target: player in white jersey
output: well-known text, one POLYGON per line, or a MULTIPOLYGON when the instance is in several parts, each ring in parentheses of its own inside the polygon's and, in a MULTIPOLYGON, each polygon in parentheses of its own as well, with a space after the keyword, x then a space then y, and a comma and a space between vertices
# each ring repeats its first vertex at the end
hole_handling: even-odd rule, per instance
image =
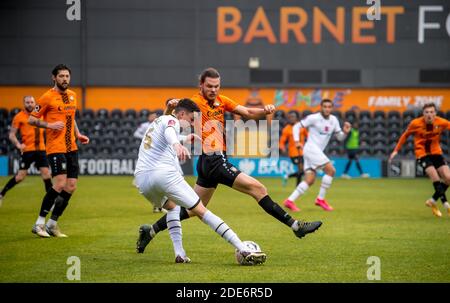
MULTIPOLYGON (((170 236, 174 247, 176 263, 189 263, 190 259, 186 255, 182 242, 182 233, 180 217, 180 206, 189 210, 223 238, 234 246, 242 255, 247 264, 260 264, 265 262, 267 256, 262 252, 250 252, 230 227, 221 219, 215 215, 205 207, 196 193, 183 178, 182 171, 178 159, 183 161, 190 157, 190 152, 179 142, 180 128, 179 120, 187 120, 191 126, 194 121, 194 114, 200 112, 198 107, 191 99, 183 99, 178 102, 173 115, 164 115, 156 119, 149 127, 140 146, 138 159, 134 173, 137 187, 141 193, 156 207, 164 207, 167 211, 167 223, 170 236)), ((142 225, 139 230, 139 237, 137 243, 137 252, 141 253, 150 240, 150 225, 142 225)))
POLYGON ((331 114, 333 107, 332 101, 324 98, 321 102, 321 111, 317 113, 309 115, 301 121, 294 125, 293 132, 294 140, 298 148, 303 148, 304 162, 305 180, 301 182, 290 196, 284 201, 284 205, 291 209, 296 209, 295 200, 306 192, 309 187, 314 183, 317 169, 323 169, 325 174, 322 179, 320 190, 315 202, 315 205, 319 206, 328 211, 334 210, 325 199, 326 191, 331 185, 336 171, 331 161, 323 152, 332 136, 335 135, 339 141, 343 141, 351 128, 350 122, 345 122, 342 130, 336 117, 331 114), (308 138, 304 146, 300 145, 299 131, 301 127, 307 128, 308 132, 308 138))

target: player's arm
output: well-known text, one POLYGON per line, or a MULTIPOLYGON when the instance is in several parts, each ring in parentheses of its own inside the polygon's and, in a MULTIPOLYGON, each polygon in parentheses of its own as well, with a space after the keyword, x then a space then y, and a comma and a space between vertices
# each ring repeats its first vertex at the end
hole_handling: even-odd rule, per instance
POLYGON ((340 126, 336 133, 336 138, 341 142, 345 140, 347 136, 351 129, 351 123, 347 122, 345 122, 342 129, 340 129, 340 126))
POLYGON ((303 144, 304 140, 301 140, 301 130, 303 127, 302 122, 296 122, 298 123, 294 124, 292 134, 295 144, 296 148, 299 149, 303 149, 303 144))
POLYGON ((78 128, 76 120, 74 120, 75 128, 75 134, 78 140, 84 145, 84 144, 88 144, 90 140, 89 137, 86 136, 80 133, 79 128, 78 128))
POLYGON ((175 99, 168 99, 166 102, 166 107, 164 111, 164 115, 168 115, 172 114, 173 111, 177 105, 180 99, 179 99, 173 98, 175 99))
POLYGON ((36 127, 55 130, 61 131, 64 127, 64 122, 60 121, 52 122, 54 123, 49 123, 45 121, 38 119, 38 118, 31 115, 30 114, 28 121, 29 124, 36 127))
POLYGON ((185 161, 187 157, 188 158, 190 159, 191 158, 189 150, 181 144, 178 138, 177 133, 174 127, 170 126, 169 126, 165 129, 164 134, 164 136, 169 145, 171 145, 174 149, 180 161, 185 161))
POLYGON ((264 108, 250 108, 240 105, 236 106, 232 112, 239 115, 248 120, 251 119, 255 119, 255 120, 263 118, 267 115, 268 115, 272 114, 275 110, 275 106, 271 104, 269 105, 265 105, 264 108))
POLYGON ((9 138, 10 140, 16 148, 20 150, 21 152, 22 153, 26 147, 26 145, 22 143, 21 144, 17 138, 17 133, 18 129, 12 126, 9 133, 9 138))
POLYGON ((404 144, 405 143, 407 139, 412 133, 411 128, 412 130, 411 124, 411 122, 407 129, 401 136, 399 139, 397 144, 390 156, 388 160, 390 162, 392 161, 394 157, 398 154, 398 152, 404 144))

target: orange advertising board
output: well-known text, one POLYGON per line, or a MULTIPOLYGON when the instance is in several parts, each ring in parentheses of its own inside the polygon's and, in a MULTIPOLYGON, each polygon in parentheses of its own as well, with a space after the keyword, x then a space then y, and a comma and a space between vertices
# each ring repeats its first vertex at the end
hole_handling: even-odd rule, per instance
MULTIPOLYGON (((334 101, 336 110, 346 111, 356 107, 362 110, 373 111, 377 110, 388 111, 393 110, 402 111, 412 109, 420 109, 425 103, 434 102, 441 111, 450 111, 450 88, 392 89, 349 89, 345 88, 317 89, 309 89, 297 88, 284 89, 262 88, 258 89, 236 88, 222 88, 221 93, 233 99, 244 106, 248 101, 259 102, 266 104, 274 104, 278 109, 287 110, 295 109, 300 111, 308 109, 314 111, 319 108, 320 101, 324 98, 328 98, 334 101)), ((91 87, 86 89, 86 98, 85 107, 96 110, 101 108, 110 109, 159 109, 164 107, 165 101, 169 98, 175 98, 190 97, 198 91, 195 87, 189 88, 131 88, 109 87, 91 87)), ((11 109, 15 107, 22 107, 22 99, 24 95, 33 95, 36 99, 46 91, 49 87, 0 87, 0 107, 11 109)), ((79 106, 81 106, 81 88, 73 88, 79 97, 79 106)))

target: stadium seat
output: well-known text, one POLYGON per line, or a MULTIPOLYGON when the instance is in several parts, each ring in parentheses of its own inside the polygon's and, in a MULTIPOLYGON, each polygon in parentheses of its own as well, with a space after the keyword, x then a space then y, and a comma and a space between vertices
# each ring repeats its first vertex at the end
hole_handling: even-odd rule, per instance
POLYGON ((355 121, 357 117, 357 115, 355 111, 351 110, 347 111, 346 111, 344 116, 345 118, 345 120, 350 121, 350 120, 355 121))
POLYGON ((225 112, 224 116, 225 118, 225 120, 234 120, 234 116, 233 114, 229 112, 225 112))
POLYGON ((378 110, 374 112, 373 115, 373 119, 376 120, 378 118, 382 118, 384 120, 386 117, 386 115, 384 111, 383 111, 378 110))
POLYGON ((155 112, 158 117, 163 115, 164 114, 164 110, 162 109, 156 109, 155 112))
POLYGON ((81 112, 81 118, 84 119, 94 119, 95 117, 95 112, 91 109, 83 109, 81 112))
POLYGON ((12 120, 16 114, 20 112, 22 110, 19 108, 13 108, 9 113, 9 120, 12 121, 12 120))
POLYGON ((138 118, 140 119, 145 118, 146 120, 150 112, 148 109, 141 109, 139 112, 139 116, 138 118))
POLYGON ((125 118, 130 119, 136 119, 137 115, 136 111, 133 109, 129 109, 125 111, 124 116, 125 118))
POLYGON ((106 109, 99 109, 97 112, 97 118, 99 118, 108 119, 109 117, 109 111, 106 109))
POLYGON ((450 111, 449 109, 446 113, 446 119, 449 120, 450 120, 450 111))
POLYGON ((113 109, 110 114, 110 117, 113 119, 121 119, 123 115, 122 110, 118 109, 113 109))
POLYGON ((6 120, 8 117, 9 112, 8 111, 6 108, 0 108, 0 120, 6 120))
POLYGON ((389 111, 387 116, 388 120, 401 120, 401 116, 400 112, 396 111, 389 111))
POLYGON ((278 120, 285 119, 286 117, 285 112, 282 110, 276 110, 274 114, 273 119, 278 120))

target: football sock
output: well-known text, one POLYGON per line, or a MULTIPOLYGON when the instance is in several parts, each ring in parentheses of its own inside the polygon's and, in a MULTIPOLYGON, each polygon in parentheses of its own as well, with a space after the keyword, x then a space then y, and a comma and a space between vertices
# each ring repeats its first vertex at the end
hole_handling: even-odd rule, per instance
POLYGON ((447 201, 446 192, 449 186, 446 184, 442 182, 441 183, 441 196, 440 196, 442 203, 448 202, 447 201))
POLYGON ((40 211, 40 216, 45 218, 46 216, 49 212, 55 201, 55 200, 59 195, 59 193, 53 188, 51 188, 46 194, 43 199, 43 200, 40 211))
POLYGON ((179 255, 185 258, 186 254, 182 244, 182 230, 180 218, 180 206, 176 205, 172 210, 168 210, 166 217, 168 230, 172 241, 175 254, 175 256, 179 255))
POLYGON ((446 209, 450 209, 450 205, 449 202, 447 202, 443 203, 443 204, 446 209))
POLYGON ((55 226, 57 225, 57 221, 53 220, 54 219, 49 219, 46 224, 46 226, 50 228, 55 226))
POLYGON ((245 250, 245 246, 233 230, 220 218, 211 212, 212 211, 207 210, 203 216, 202 221, 205 223, 219 235, 234 246, 234 247, 240 251, 245 250))
POLYGON ((324 199, 325 199, 326 192, 329 187, 330 189, 330 187, 332 183, 333 177, 332 177, 328 175, 324 175, 322 178, 321 186, 319 192, 318 198, 323 200, 324 199))
POLYGON ((281 222, 285 224, 290 227, 291 227, 295 220, 285 211, 277 204, 271 199, 269 195, 267 195, 261 199, 258 203, 266 212, 281 222))
POLYGON ((47 218, 40 216, 39 216, 36 222, 36 225, 41 225, 45 224, 45 219, 47 218))
POLYGON ((69 193, 63 190, 59 195, 59 197, 55 200, 55 204, 51 217, 52 220, 57 221, 58 219, 63 213, 67 206, 72 195, 69 193))
POLYGON ((0 195, 5 196, 6 192, 15 186, 18 182, 16 182, 15 176, 11 178, 7 183, 0 193, 0 195))
POLYGON ((441 194, 441 184, 440 186, 441 182, 439 181, 435 181, 434 183, 433 181, 433 186, 435 190, 434 195, 433 193, 432 198, 435 202, 436 201, 440 198, 441 194))
MULTIPOLYGON (((166 216, 168 215, 163 215, 158 221, 152 225, 155 232, 155 234, 166 229, 167 229, 167 221, 166 216)), ((183 220, 189 218, 189 215, 185 207, 180 207, 180 220, 183 220)))
POLYGON ((43 180, 45 187, 46 192, 47 192, 51 189, 49 188, 52 188, 52 182, 51 178, 47 179, 43 179, 43 180))
POLYGON ((293 201, 295 201, 298 197, 302 195, 308 190, 309 186, 305 181, 302 181, 296 188, 289 197, 288 200, 293 201))

